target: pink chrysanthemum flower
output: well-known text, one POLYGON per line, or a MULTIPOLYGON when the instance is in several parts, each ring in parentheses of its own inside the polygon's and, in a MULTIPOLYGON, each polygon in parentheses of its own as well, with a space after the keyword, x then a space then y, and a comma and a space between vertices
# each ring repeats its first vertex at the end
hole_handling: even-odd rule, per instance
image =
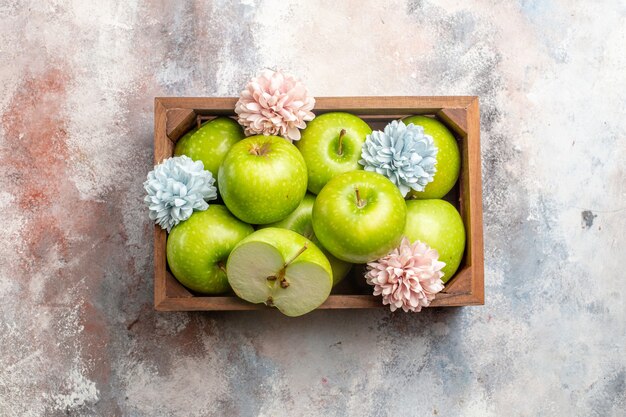
POLYGON ((264 69, 259 76, 252 79, 241 93, 239 100, 236 104, 235 111, 238 115, 238 121, 245 129, 246 135, 253 135, 257 134, 282 136, 290 140, 299 140, 301 136, 299 129, 305 128, 306 122, 312 120, 316 116, 311 112, 315 104, 315 99, 309 95, 303 83, 297 80, 292 76, 279 71, 264 69))
POLYGON ((442 278, 444 274, 440 271, 446 264, 438 260, 439 255, 437 251, 431 248, 426 244, 419 241, 412 244, 405 236, 401 242, 400 246, 381 259, 367 264, 368 271, 365 276, 368 284, 374 286, 374 295, 382 295, 384 305, 390 305, 391 312, 401 307, 404 312, 410 311, 417 312, 421 311, 422 307, 427 307, 435 297, 444 287, 442 278))

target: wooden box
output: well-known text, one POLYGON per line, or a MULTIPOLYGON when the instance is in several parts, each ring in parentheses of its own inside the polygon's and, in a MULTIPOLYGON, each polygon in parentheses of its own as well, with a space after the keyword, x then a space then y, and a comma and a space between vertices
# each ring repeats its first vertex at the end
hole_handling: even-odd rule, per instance
MULTIPOLYGON (((479 106, 477 97, 326 97, 316 98, 315 114, 333 111, 345 111, 360 116, 374 129, 381 129, 391 120, 414 114, 424 114, 436 117, 448 126, 458 139, 462 154, 461 173, 457 186, 445 197, 459 209, 466 228, 466 250, 459 270, 430 306, 456 306, 479 305, 484 303, 484 274, 481 176, 479 106)), ((212 116, 234 116, 234 109, 237 98, 155 98, 154 156, 156 164, 173 155, 174 145, 179 138, 199 122, 212 116)), ((238 298, 234 294, 219 296, 196 295, 178 283, 168 270, 166 259, 166 231, 155 225, 154 232, 154 263, 155 267, 154 296, 155 309, 162 311, 251 310, 269 308, 262 305, 251 304, 238 298)), ((371 288, 363 284, 363 270, 356 268, 334 290, 320 309, 383 308, 380 298, 371 295, 371 288)))

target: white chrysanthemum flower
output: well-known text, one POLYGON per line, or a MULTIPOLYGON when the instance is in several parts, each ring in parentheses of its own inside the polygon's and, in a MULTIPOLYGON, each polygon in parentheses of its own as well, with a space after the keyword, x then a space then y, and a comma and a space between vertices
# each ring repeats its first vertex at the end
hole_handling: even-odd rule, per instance
POLYGON ((167 159, 157 166, 148 174, 147 179, 143 184, 147 194, 144 200, 150 210, 149 217, 169 232, 174 226, 190 217, 194 210, 203 211, 208 208, 207 200, 213 200, 217 198, 217 190, 214 184, 215 180, 210 172, 205 170, 202 161, 194 161, 186 156, 178 156, 167 159))
POLYGON ((404 197, 410 190, 423 191, 426 185, 433 181, 436 170, 436 157, 438 150, 432 137, 424 133, 424 127, 412 124, 406 125, 401 121, 394 120, 385 127, 384 131, 375 131, 368 135, 362 149, 360 164, 368 171, 376 172, 389 178, 400 190, 404 197))

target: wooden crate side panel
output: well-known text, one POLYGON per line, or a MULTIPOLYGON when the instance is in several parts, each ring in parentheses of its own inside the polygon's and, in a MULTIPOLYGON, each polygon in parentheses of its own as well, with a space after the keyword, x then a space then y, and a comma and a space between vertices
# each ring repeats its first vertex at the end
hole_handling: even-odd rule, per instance
POLYGON ((166 134, 171 141, 175 143, 178 139, 190 129, 195 122, 197 116, 194 110, 190 109, 174 109, 166 109, 166 134))
MULTIPOLYGON (((154 225, 154 269, 155 273, 154 284, 154 294, 155 306, 158 306, 167 297, 166 292, 166 239, 167 237, 166 232, 157 225, 154 225)), ((156 165, 173 154, 173 144, 166 135, 166 109, 162 104, 159 99, 155 99, 155 106, 154 146, 154 161, 156 165)))
MULTIPOLYGON (((467 108, 475 97, 469 96, 430 96, 419 97, 405 96, 358 96, 356 97, 320 97, 316 98, 315 110, 322 111, 360 111, 364 114, 375 112, 382 114, 392 114, 396 112, 404 113, 410 111, 435 113, 443 108, 467 108)), ((238 98, 230 97, 215 97, 211 98, 189 97, 162 97, 158 99, 165 108, 192 109, 199 114, 210 112, 221 115, 232 115, 238 98)))
POLYGON ((481 162, 480 137, 480 119, 478 98, 475 98, 468 108, 468 137, 467 141, 468 151, 468 160, 469 184, 466 191, 468 198, 470 221, 470 261, 472 269, 472 301, 476 304, 484 304, 484 253, 483 230, 482 187, 481 162))

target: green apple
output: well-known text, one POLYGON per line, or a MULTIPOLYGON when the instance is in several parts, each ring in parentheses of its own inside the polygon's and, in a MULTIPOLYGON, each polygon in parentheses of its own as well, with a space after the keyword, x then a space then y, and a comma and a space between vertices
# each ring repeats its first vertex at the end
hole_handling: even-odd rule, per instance
POLYGON ((207 210, 194 212, 190 218, 172 228, 167 240, 167 260, 171 272, 183 285, 197 292, 209 294, 219 294, 229 290, 225 267, 228 256, 237 243, 253 232, 253 228, 232 216, 224 206, 211 204, 207 210))
POLYGON ((330 265, 326 257, 316 245, 301 235, 291 230, 276 228, 264 228, 253 233, 238 243, 229 256, 227 263, 228 280, 235 293, 241 298, 255 304, 261 303, 278 308, 286 316, 300 316, 318 307, 328 298, 332 285, 332 273, 330 265))
POLYGON ((340 282, 348 273, 353 265, 338 259, 324 249, 319 243, 314 233, 312 225, 312 211, 315 200, 315 196, 311 194, 306 194, 304 198, 298 207, 284 219, 278 222, 266 226, 288 229, 296 232, 302 235, 317 245, 320 250, 325 254, 331 266, 333 277, 333 286, 340 282))
POLYGON ((443 123, 436 119, 424 116, 411 116, 402 120, 407 125, 412 123, 423 127, 425 133, 433 137, 434 143, 438 150, 437 156, 436 171, 433 182, 427 184, 423 191, 419 191, 411 190, 410 194, 415 198, 424 199, 439 199, 446 195, 455 185, 459 176, 461 159, 459 147, 454 136, 443 123))
POLYGON ((227 154, 219 170, 218 179, 218 188, 225 204, 236 217, 250 224, 269 224, 283 219, 297 207, 306 193, 307 179, 306 165, 298 149, 288 141, 278 136, 264 136, 260 135, 247 138, 235 144, 227 154))
POLYGON ((196 161, 201 160, 204 165, 204 169, 210 171, 214 177, 217 177, 219 167, 230 148, 239 141, 245 138, 244 132, 240 125, 234 120, 226 117, 219 117, 205 123, 199 128, 194 129, 179 139, 175 146, 174 155, 185 155, 196 161))
POLYGON ((316 195, 331 178, 343 173, 356 170, 364 169, 358 162, 361 157, 361 150, 367 136, 373 130, 360 118, 351 114, 340 112, 324 113, 308 123, 296 145, 302 154, 306 163, 308 171, 308 190, 316 195))
POLYGON ((315 201, 312 217, 313 228, 318 241, 334 256, 345 261, 355 263, 363 263, 375 260, 385 255, 400 243, 406 220, 406 205, 403 197, 399 190, 389 179, 377 173, 365 171, 353 171, 336 176, 322 189, 315 201))
POLYGON ((437 250, 439 254, 439 260, 447 264, 442 270, 444 274, 442 281, 447 282, 457 270, 464 254, 465 244, 465 231, 463 221, 459 213, 454 206, 446 201, 437 199, 428 200, 406 200, 407 210, 407 216, 404 234, 412 243, 419 240, 427 244, 432 248, 437 250))

